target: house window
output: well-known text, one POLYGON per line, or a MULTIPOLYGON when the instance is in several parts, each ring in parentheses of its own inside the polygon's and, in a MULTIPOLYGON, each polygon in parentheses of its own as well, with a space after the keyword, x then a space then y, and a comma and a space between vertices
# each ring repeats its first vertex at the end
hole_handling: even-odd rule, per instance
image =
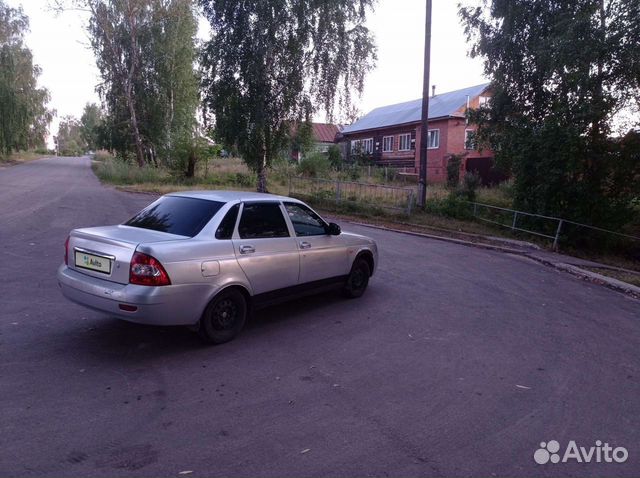
POLYGON ((479 106, 482 107, 488 107, 490 104, 490 97, 488 96, 479 96, 479 106))
POLYGON ((393 143, 394 137, 392 136, 384 136, 383 139, 383 152, 392 152, 393 150, 393 143))
POLYGON ((464 144, 465 149, 470 150, 475 150, 476 148, 476 133, 475 131, 470 129, 466 129, 465 131, 464 144))
POLYGON ((383 152, 391 152, 393 151, 394 141, 394 136, 384 136, 383 139, 383 152))
POLYGON ((368 138, 363 140, 362 141, 362 151, 366 154, 372 154, 373 152, 373 138, 368 138))
POLYGON ((398 151, 409 151, 411 148, 411 133, 406 133, 408 134, 403 134, 399 135, 399 142, 398 151))
POLYGON ((352 140, 351 143, 351 152, 352 154, 359 153, 361 149, 361 140, 352 140))
POLYGON ((427 148, 430 149, 435 149, 439 148, 439 133, 440 133, 439 129, 436 129, 428 131, 427 148))

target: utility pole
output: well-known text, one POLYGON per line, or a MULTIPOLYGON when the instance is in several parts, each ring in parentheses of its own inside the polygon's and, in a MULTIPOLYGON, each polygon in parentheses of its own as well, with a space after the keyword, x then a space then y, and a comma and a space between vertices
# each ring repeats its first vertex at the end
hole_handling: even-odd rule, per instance
POLYGON ((427 179, 427 162, 428 140, 428 118, 429 96, 430 62, 431 34, 432 0, 426 0, 426 15, 425 38, 424 63, 423 86, 422 109, 420 145, 420 160, 419 185, 418 206, 424 208, 426 205, 427 179))

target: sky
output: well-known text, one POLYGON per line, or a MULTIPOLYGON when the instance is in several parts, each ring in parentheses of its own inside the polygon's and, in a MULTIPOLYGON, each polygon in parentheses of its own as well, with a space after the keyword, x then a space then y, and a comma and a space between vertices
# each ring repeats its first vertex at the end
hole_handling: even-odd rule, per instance
MULTIPOLYGON (((79 118, 86 102, 100 102, 95 89, 100 80, 84 27, 87 18, 81 13, 73 11, 57 14, 49 8, 50 0, 4 0, 12 7, 22 6, 30 21, 30 32, 26 37, 27 46, 32 50, 35 62, 43 69, 39 85, 48 88, 51 94, 50 106, 58 112, 50 128, 52 135, 56 133, 60 118, 70 114, 79 118)), ((425 0, 378 0, 375 10, 369 16, 368 25, 374 34, 378 48, 378 60, 376 68, 368 75, 362 96, 354 99, 355 106, 364 114, 377 107, 420 98, 422 91, 425 15, 425 0)), ((468 46, 457 13, 457 0, 433 0, 432 29, 431 84, 436 86, 436 94, 486 82, 481 61, 467 57, 468 46)), ((325 118, 315 118, 321 122, 325 118)))

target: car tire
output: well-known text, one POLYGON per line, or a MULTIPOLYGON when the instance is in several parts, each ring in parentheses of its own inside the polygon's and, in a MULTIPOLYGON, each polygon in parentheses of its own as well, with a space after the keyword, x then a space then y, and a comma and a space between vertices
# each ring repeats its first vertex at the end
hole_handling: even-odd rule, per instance
POLYGON ((357 298, 362 296, 367 288, 371 272, 368 262, 362 258, 356 258, 352 267, 343 290, 343 296, 350 298, 357 298))
POLYGON ((221 344, 229 341, 235 338, 241 331, 246 323, 248 308, 247 301, 242 293, 236 289, 231 289, 220 292, 208 305, 199 323, 198 332, 199 336, 206 342, 212 344, 221 344))

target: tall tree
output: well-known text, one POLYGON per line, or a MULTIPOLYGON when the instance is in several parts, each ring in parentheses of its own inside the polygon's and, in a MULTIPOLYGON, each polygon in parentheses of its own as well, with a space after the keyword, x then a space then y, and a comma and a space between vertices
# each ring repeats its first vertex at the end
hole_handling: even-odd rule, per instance
POLYGON ((83 142, 84 142, 89 150, 96 150, 99 146, 101 130, 103 125, 102 113, 99 106, 93 103, 87 103, 84 108, 80 121, 80 131, 83 142))
MULTIPOLYGON (((494 94, 490 106, 472 114, 479 123, 478 139, 495 149, 497 161, 514 175, 517 207, 532 212, 556 215, 583 222, 618 227, 628 220, 631 210, 631 198, 640 193, 640 151, 634 149, 638 143, 631 136, 624 140, 611 137, 619 114, 640 98, 640 3, 635 0, 484 0, 479 7, 460 7, 460 12, 471 46, 471 55, 485 59, 485 73, 491 77, 494 94)), ((636 127, 640 125, 640 118, 636 118, 636 127)))
POLYGON ((374 0, 257 0, 237 2, 225 0, 200 0, 212 30, 212 37, 205 45, 202 62, 205 108, 215 119, 215 130, 222 141, 230 147, 236 147, 247 164, 257 172, 257 191, 266 191, 266 171, 272 160, 285 145, 290 124, 309 119, 320 107, 331 117, 336 104, 344 110, 350 105, 351 91, 362 92, 365 74, 372 68, 376 57, 376 50, 371 34, 365 24, 367 12, 372 8, 374 0))
POLYGON ((41 71, 39 67, 33 64, 32 52, 24 45, 24 34, 28 31, 29 25, 28 19, 21 9, 12 9, 0 0, 0 154, 7 155, 13 150, 33 148, 43 145, 53 113, 47 106, 49 94, 45 88, 38 88, 37 83, 41 71))
POLYGON ((103 81, 99 89, 108 114, 105 124, 109 129, 110 144, 124 155, 132 149, 138 164, 165 162, 171 164, 180 162, 178 156, 184 157, 184 143, 193 136, 195 125, 195 112, 198 101, 198 83, 195 71, 197 21, 192 0, 74 0, 90 12, 89 33, 103 81), (130 142, 122 135, 129 134, 130 142))
POLYGON ((144 146, 138 122, 138 113, 135 102, 136 94, 134 87, 138 78, 142 75, 141 67, 142 45, 140 44, 141 32, 149 23, 148 8, 148 0, 87 0, 83 2, 91 13, 89 28, 91 43, 96 56, 96 62, 103 78, 102 93, 111 96, 112 106, 118 105, 117 101, 121 100, 128 114, 128 123, 137 162, 141 166, 145 164, 144 146))
POLYGON ((55 137, 58 153, 63 156, 78 156, 83 153, 87 146, 83 138, 83 126, 77 119, 72 116, 66 116, 61 119, 58 130, 57 136, 55 137))

